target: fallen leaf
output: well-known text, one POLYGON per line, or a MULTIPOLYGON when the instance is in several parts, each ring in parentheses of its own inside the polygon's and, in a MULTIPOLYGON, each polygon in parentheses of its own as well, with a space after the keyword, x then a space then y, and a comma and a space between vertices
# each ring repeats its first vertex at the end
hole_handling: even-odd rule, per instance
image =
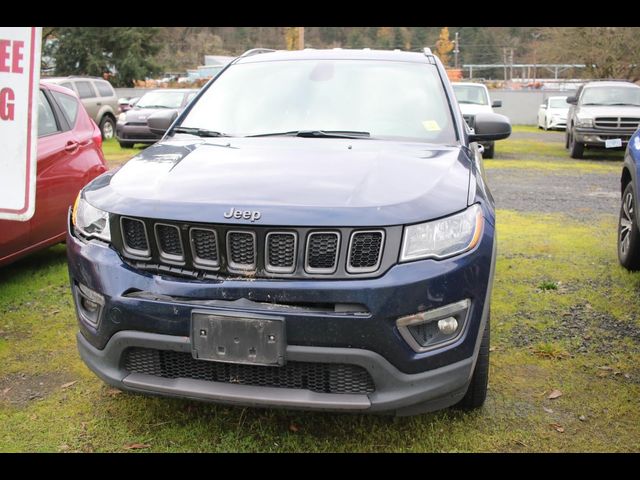
POLYGON ((499 349, 499 347, 495 346, 494 347, 490 347, 489 351, 491 352, 498 351, 499 349))
POLYGON ((553 423, 549 425, 556 430, 556 431, 560 433, 564 433, 564 427, 556 423, 553 423))
POLYGON ((122 390, 120 390, 116 388, 109 388, 106 392, 106 394, 110 396, 114 396, 118 395, 122 393, 122 390))
POLYGON ((291 423, 289 426, 289 430, 294 433, 299 431, 299 427, 295 423, 291 423))
POLYGON ((527 447, 529 446, 525 443, 519 440, 516 440, 515 443, 522 446, 527 447))
POLYGON ((624 378, 629 379, 631 378, 630 374, 626 373, 623 374, 624 378))
POLYGON ((76 381, 69 382, 64 384, 59 388, 64 389, 68 388, 77 383, 77 379, 76 381))
POLYGON ((604 370, 606 371, 613 370, 613 367, 607 366, 601 366, 597 368, 600 370, 604 370))
POLYGON ((5 395, 10 391, 12 387, 8 387, 4 389, 3 388, 2 394, 5 395))
POLYGON ((579 420, 583 422, 586 421, 586 417, 584 415, 580 415, 579 418, 579 420))
POLYGON ((128 450, 139 449, 143 449, 150 448, 150 445, 141 443, 129 443, 131 444, 126 444, 123 448, 128 450))
POLYGON ((556 399, 562 396, 562 392, 556 389, 555 389, 551 391, 551 393, 546 397, 549 399, 556 399))
POLYGON ((66 444, 62 444, 64 445, 60 445, 58 448, 59 451, 68 451, 70 447, 66 444))
POLYGON ((551 408, 548 408, 544 406, 542 407, 545 412, 550 414, 554 412, 551 408))
POLYGON ((608 371, 601 371, 596 374, 597 377, 602 378, 606 377, 610 374, 609 373, 608 371))
POLYGON ((33 421, 37 420, 37 418, 38 418, 36 414, 34 414, 30 416, 30 420, 33 421))

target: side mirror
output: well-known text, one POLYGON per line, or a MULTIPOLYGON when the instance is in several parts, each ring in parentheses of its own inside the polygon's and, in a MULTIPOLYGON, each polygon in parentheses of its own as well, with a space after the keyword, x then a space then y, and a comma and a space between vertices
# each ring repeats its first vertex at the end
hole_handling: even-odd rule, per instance
POLYGON ((546 109, 547 107, 547 105, 545 104, 541 104, 540 107, 542 109, 546 109))
POLYGON ((178 115, 178 110, 172 110, 164 111, 165 110, 151 114, 147 119, 148 126, 150 131, 156 135, 164 135, 169 128, 174 122, 178 115))
POLYGON ((502 107, 502 101, 500 100, 493 100, 492 105, 493 108, 497 108, 502 107))
POLYGON ((510 136, 511 132, 511 125, 509 120, 506 116, 494 113, 479 113, 475 115, 474 133, 469 133, 469 142, 491 141, 504 139, 510 136))
POLYGON ((570 96, 566 98, 566 102, 569 104, 576 105, 578 100, 579 99, 575 96, 570 96))

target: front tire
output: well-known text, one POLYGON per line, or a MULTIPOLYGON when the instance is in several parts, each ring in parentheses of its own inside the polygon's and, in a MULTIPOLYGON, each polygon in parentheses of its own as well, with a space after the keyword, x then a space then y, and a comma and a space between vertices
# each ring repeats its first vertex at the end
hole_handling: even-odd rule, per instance
POLYGON ((120 141, 118 142, 121 148, 133 148, 134 144, 133 142, 120 141))
POLYGON ((482 338, 478 356, 470 384, 465 395, 453 408, 461 410, 473 410, 482 407, 486 400, 488 383, 489 371, 490 339, 490 316, 488 316, 482 338))
POLYGON ((635 212, 635 193, 633 187, 633 183, 629 182, 625 188, 622 197, 622 202, 620 210, 618 226, 618 256, 620 264, 628 270, 633 271, 640 270, 640 233, 638 229, 635 212))
POLYGON ((569 143, 569 150, 571 158, 578 159, 582 159, 584 155, 584 144, 576 142, 573 130, 570 134, 569 143))
POLYGON ((108 140, 114 137, 116 125, 115 124, 115 120, 106 114, 101 121, 99 126, 102 136, 103 140, 108 140))

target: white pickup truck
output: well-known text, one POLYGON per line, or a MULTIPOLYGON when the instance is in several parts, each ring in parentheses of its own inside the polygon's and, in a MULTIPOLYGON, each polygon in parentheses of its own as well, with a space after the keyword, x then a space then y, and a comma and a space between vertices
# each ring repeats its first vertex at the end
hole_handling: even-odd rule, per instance
MULTIPOLYGON (((491 101, 487 87, 479 83, 465 83, 459 82, 452 84, 454 92, 465 120, 470 127, 474 128, 475 114, 483 112, 493 112, 493 108, 497 108, 503 106, 500 100, 491 101)), ((481 142, 484 148, 483 158, 494 158, 495 142, 491 141, 489 142, 481 142)))

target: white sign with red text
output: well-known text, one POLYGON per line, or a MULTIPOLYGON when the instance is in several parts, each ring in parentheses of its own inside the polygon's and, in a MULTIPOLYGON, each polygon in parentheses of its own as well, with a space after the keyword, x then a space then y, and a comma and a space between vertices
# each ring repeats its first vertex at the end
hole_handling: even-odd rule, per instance
POLYGON ((0 219, 27 221, 32 217, 35 209, 35 198, 37 155, 37 124, 40 65, 41 27, 0 27, 0 219))

